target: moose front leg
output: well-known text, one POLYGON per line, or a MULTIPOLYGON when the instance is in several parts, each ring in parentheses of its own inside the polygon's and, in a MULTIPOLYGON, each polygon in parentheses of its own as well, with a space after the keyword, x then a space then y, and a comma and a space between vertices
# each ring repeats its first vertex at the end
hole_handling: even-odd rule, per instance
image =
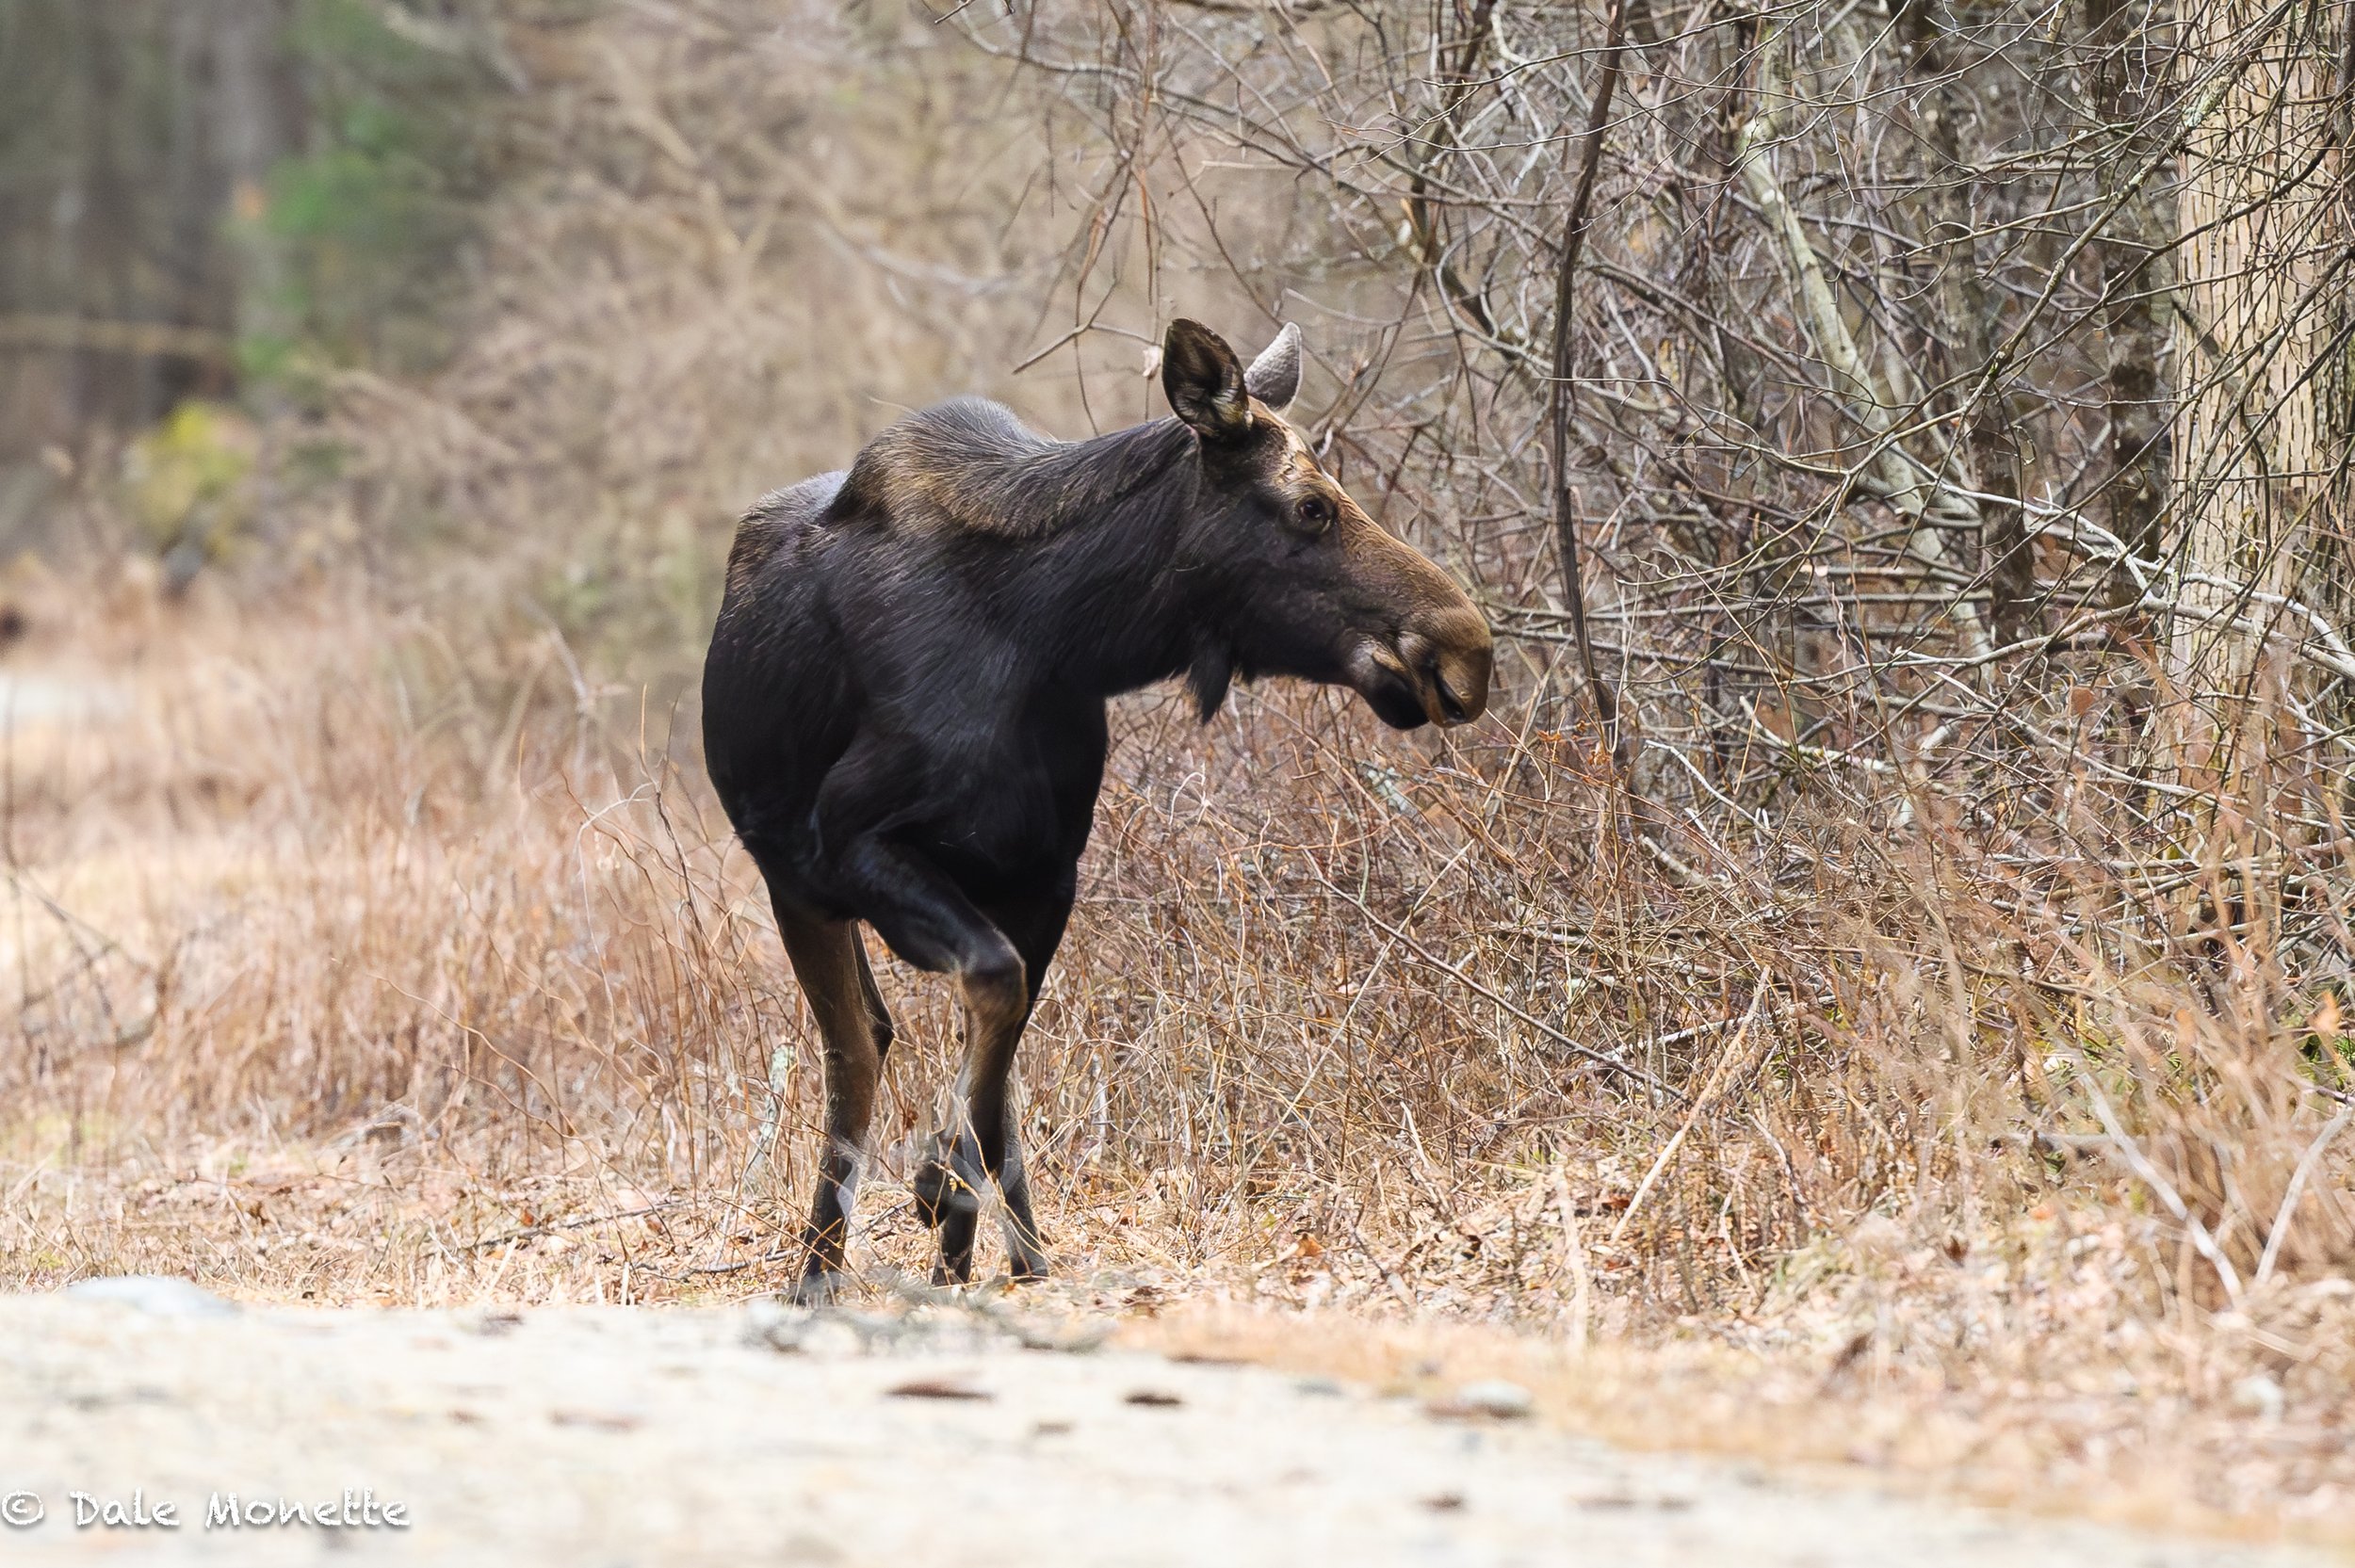
POLYGON ((1004 1232, 1011 1277, 1019 1283, 1045 1279, 1051 1271, 1051 1261, 1035 1218, 1018 1132, 1009 1119, 1004 1142, 1003 1163, 996 1175, 1006 1210, 1004 1232))
POLYGON ((1052 1268, 1034 1212, 1019 1136, 1009 1114, 1001 1108, 993 1119, 984 1096, 975 1096, 969 1075, 961 1073, 952 1103, 952 1129, 937 1137, 914 1183, 919 1215, 938 1231, 942 1258, 934 1277, 936 1285, 968 1283, 979 1217, 979 1198, 986 1182, 997 1186, 1004 1205, 1003 1230, 1010 1276, 1019 1283, 1044 1279, 1052 1268), (982 1130, 994 1120, 1003 1125, 1003 1139, 991 1141, 982 1130), (993 1147, 1001 1150, 998 1161, 985 1159, 985 1151, 993 1147))
POLYGON ((1047 976, 1066 928, 1076 891, 1076 849, 1074 858, 1045 895, 1028 902, 991 909, 990 915, 1013 938, 1025 965, 1026 992, 1023 1019, 1004 1053, 1005 1069, 999 1076, 995 1095, 1002 1134, 995 1136, 981 1131, 976 1117, 978 1147, 1002 1150, 1001 1161, 992 1170, 1005 1204, 1004 1231, 1011 1276, 1018 1281, 1044 1279, 1051 1267, 1033 1208, 1018 1127, 1008 1107, 1015 1045, 1034 1010, 1047 976))
POLYGON ((858 909, 898 955, 919 968, 956 975, 966 1020, 966 1045, 947 1127, 912 1183, 918 1212, 938 1233, 941 1253, 934 1283, 969 1282, 982 1194, 1012 1171, 1005 1197, 1023 1238, 1009 1237, 1013 1272, 1032 1278, 1046 1269, 1017 1155, 1009 1162, 1008 1092, 1012 1060, 1034 994, 1023 949, 924 855, 871 834, 853 842, 836 864, 836 874, 844 901, 858 909))
POLYGON ((997 977, 978 985, 973 976, 964 978, 967 1051, 956 1083, 950 1134, 941 1140, 918 1179, 918 1203, 938 1219, 943 1259, 935 1283, 965 1282, 970 1278, 972 1246, 983 1180, 996 1184, 1002 1199, 1009 1275, 1019 1282, 1042 1279, 1051 1268, 1033 1209, 1020 1140, 1010 1106, 1014 1058, 1067 923, 1076 886, 1076 865, 1070 865, 1041 897, 989 907, 985 916, 1014 943, 1021 962, 1019 997, 997 977))
MULTIPOLYGON (((937 1228, 941 1253, 934 1284, 969 1283, 982 1193, 1003 1179, 1007 1167, 1009 1082, 1014 1053, 1028 1014, 1030 994, 1020 959, 1011 953, 1013 967, 963 972, 959 977, 966 1025, 966 1052, 953 1090, 950 1123, 915 1182, 918 1203, 937 1228)), ((1045 1262, 1034 1247, 1017 1248, 1009 1226, 1010 1266, 1016 1276, 1031 1277, 1043 1270, 1045 1262)), ((1015 1204, 1014 1191, 1005 1192, 1010 1213, 1015 1204)), ((1021 1205, 1027 1217, 1028 1193, 1020 1190, 1021 1205)))

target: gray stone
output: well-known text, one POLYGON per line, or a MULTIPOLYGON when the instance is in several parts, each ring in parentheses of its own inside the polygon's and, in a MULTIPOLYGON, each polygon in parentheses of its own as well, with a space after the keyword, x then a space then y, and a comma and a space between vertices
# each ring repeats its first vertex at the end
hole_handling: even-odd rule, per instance
POLYGON ((1534 1397, 1528 1389, 1517 1383, 1501 1380, 1485 1380, 1466 1383, 1455 1390, 1452 1396, 1432 1405, 1432 1414, 1457 1418, 1479 1417, 1512 1419, 1525 1418, 1534 1413, 1534 1397))
POLYGON ((236 1304, 179 1277, 153 1275, 94 1276, 67 1285, 65 1293, 79 1300, 116 1302, 154 1316, 171 1317, 215 1317, 235 1316, 238 1310, 236 1304))

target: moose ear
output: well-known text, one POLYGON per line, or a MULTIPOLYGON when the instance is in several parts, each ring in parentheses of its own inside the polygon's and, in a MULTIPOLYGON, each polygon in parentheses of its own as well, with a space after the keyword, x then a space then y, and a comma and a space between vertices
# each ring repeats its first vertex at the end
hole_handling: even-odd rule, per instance
POLYGON ((1171 321, 1162 347, 1161 377, 1163 388, 1175 414, 1205 440, 1223 440, 1242 434, 1250 424, 1243 371, 1228 345, 1212 331, 1191 320, 1180 318, 1171 321))
POLYGON ((1287 323, 1274 341, 1255 360, 1243 377, 1248 393, 1278 413, 1288 407, 1298 392, 1301 371, 1301 332, 1296 324, 1287 323))

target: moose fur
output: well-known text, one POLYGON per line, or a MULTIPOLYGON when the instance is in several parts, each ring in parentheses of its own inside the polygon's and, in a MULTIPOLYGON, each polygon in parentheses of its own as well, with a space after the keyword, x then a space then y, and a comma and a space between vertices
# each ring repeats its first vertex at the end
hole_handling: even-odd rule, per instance
POLYGON ((1109 697, 1182 674, 1207 722, 1237 676, 1286 675, 1353 687, 1393 727, 1469 721, 1486 706, 1491 635, 1473 604, 1440 570, 1374 525, 1320 466, 1283 413, 1300 380, 1298 331, 1290 326, 1246 372, 1215 332, 1179 319, 1163 342, 1162 384, 1176 416, 1074 444, 1040 437, 997 403, 963 397, 909 416, 874 439, 851 466, 765 496, 741 522, 704 678, 706 757, 718 794, 770 891, 786 947, 823 1038, 827 1144, 807 1234, 802 1296, 828 1297, 843 1266, 849 1219, 890 1024, 856 929, 863 920, 905 962, 957 977, 967 1020, 953 1116, 915 1181, 919 1206, 940 1236, 940 1280, 968 1280, 982 1194, 999 1191, 1012 1274, 1035 1278, 1048 1268, 1007 1101, 1015 1048, 1064 932, 1106 759, 1109 697))

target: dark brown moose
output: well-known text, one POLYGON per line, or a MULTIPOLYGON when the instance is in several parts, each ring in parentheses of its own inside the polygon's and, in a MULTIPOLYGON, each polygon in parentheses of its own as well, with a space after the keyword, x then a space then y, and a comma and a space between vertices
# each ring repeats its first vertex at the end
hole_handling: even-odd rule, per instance
POLYGON ((852 466, 767 495, 741 521, 704 678, 706 757, 721 800, 770 888, 783 941, 823 1038, 827 1140, 797 1295, 822 1301, 835 1292, 882 1062, 894 1034, 855 925, 865 920, 903 962, 958 977, 966 1033, 952 1117, 914 1180, 918 1207, 940 1238, 939 1283, 968 1281, 982 1194, 997 1185, 1013 1276, 1035 1279, 1048 1268, 1008 1105, 1010 1064, 1067 919, 1107 754, 1107 699, 1183 673, 1207 722, 1237 676, 1281 675, 1351 687, 1392 727, 1464 723, 1484 711, 1491 668, 1491 634, 1472 602, 1436 565, 1377 526, 1319 465, 1282 412, 1299 384, 1299 332, 1289 326, 1247 371, 1215 332, 1178 319, 1163 342, 1161 382, 1176 416, 1075 444, 1044 439, 995 402, 960 398, 906 417, 866 445, 852 466))

